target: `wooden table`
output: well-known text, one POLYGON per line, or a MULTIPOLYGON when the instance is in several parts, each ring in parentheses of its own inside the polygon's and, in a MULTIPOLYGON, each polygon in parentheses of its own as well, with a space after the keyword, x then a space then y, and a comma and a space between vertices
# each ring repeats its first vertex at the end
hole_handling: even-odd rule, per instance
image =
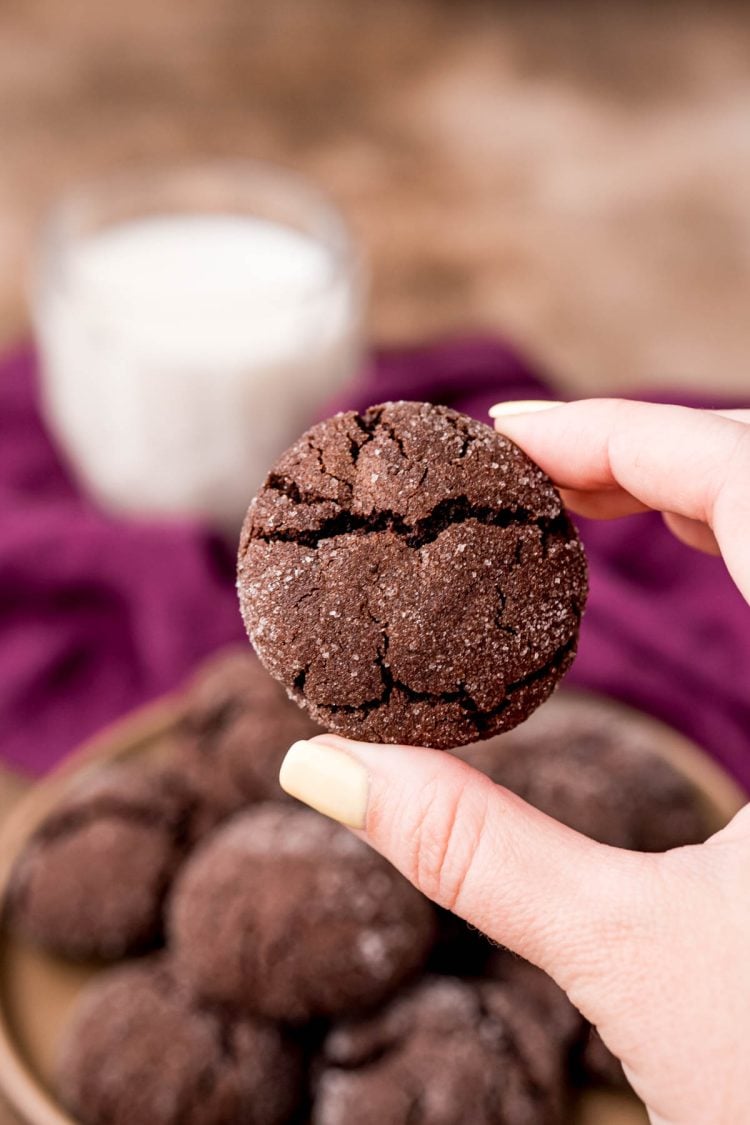
POLYGON ((572 393, 674 381, 746 392, 750 331, 750 140, 746 126, 750 86, 750 6, 728 0, 600 5, 594 0, 534 4, 433 0, 274 0, 273 5, 234 0, 136 0, 110 5, 91 0, 25 0, 4 6, 0 30, 0 343, 14 338, 26 323, 23 277, 39 216, 60 192, 83 178, 130 163, 218 154, 265 157, 293 165, 319 180, 346 209, 372 263, 372 330, 377 339, 401 339, 479 327, 503 330, 526 345, 572 393))

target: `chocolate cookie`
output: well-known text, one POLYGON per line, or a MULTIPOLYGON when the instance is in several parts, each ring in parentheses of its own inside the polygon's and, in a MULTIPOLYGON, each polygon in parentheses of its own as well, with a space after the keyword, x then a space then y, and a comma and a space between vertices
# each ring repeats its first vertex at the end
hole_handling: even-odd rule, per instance
POLYGON ((649 730, 644 725, 603 698, 561 693, 521 728, 493 741, 465 748, 458 752, 466 761, 552 817, 599 842, 640 851, 657 851, 699 842, 710 834, 704 804, 694 785, 651 749, 649 730))
POLYGON ((535 966, 504 949, 494 948, 483 970, 483 976, 503 984, 513 996, 519 998, 521 1004, 535 1009, 539 1020, 564 1052, 579 1040, 585 1024, 583 1017, 551 977, 535 966))
POLYGON ((162 907, 166 891, 187 847, 192 797, 178 785, 170 767, 152 764, 102 770, 69 796, 46 818, 27 845, 14 872, 5 908, 12 927, 30 941, 68 957, 114 959, 157 943, 162 933, 162 907))
POLYGON ((631 1088, 620 1061, 608 1048, 594 1027, 589 1027, 573 1060, 573 1069, 576 1076, 583 1084, 602 1086, 625 1091, 631 1088))
POLYGON ((188 688, 182 724, 182 743, 176 754, 176 764, 184 782, 198 794, 203 807, 201 822, 205 828, 252 803, 269 799, 288 799, 278 783, 278 772, 285 753, 294 741, 311 737, 321 731, 307 715, 291 702, 282 687, 270 676, 252 653, 245 648, 228 650, 211 659, 201 668, 188 688))
POLYGON ((575 1082, 582 1085, 601 1085, 622 1090, 630 1089, 620 1062, 606 1046, 596 1030, 584 1018, 554 981, 540 969, 502 949, 495 949, 485 965, 483 975, 503 983, 526 1004, 533 1005, 548 1031, 552 1033, 569 1060, 569 1068, 575 1082))
POLYGON ((476 978, 483 975, 486 962, 496 947, 483 933, 449 910, 436 907, 437 935, 425 971, 431 974, 476 978))
POLYGON ((178 971, 200 997, 272 1018, 295 1022, 367 1007, 389 996, 401 982, 424 963, 433 938, 434 916, 430 904, 388 863, 343 828, 302 807, 269 804, 239 815, 200 847, 184 867, 175 886, 169 910, 168 933, 178 971))
POLYGON ((582 547, 549 478, 512 443, 486 426, 441 406, 404 402, 372 407, 363 414, 342 413, 314 427, 281 457, 248 509, 239 547, 238 586, 243 616, 251 641, 268 669, 324 727, 353 738, 451 748, 515 727, 551 692, 574 657, 588 578, 582 547))
POLYGON ((436 1125, 499 1125, 551 1125, 561 1120, 563 1097, 563 1053, 532 1008, 502 985, 492 982, 471 982, 448 978, 429 978, 365 1022, 340 1026, 330 1034, 324 1045, 322 1070, 316 1082, 312 1119, 313 1125, 382 1125, 406 1125, 417 1120, 436 1125))
POLYGON ((275 1027, 245 1018, 233 1020, 220 1013, 195 1006, 161 959, 115 969, 94 979, 81 996, 64 1034, 57 1070, 57 1089, 64 1105, 82 1125, 231 1125, 275 1125, 289 1121, 300 1095, 301 1077, 299 1055, 275 1027))

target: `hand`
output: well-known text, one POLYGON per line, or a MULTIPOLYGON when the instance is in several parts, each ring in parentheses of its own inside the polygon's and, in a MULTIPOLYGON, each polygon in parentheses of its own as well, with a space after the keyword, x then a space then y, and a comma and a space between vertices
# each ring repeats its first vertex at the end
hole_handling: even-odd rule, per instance
MULTIPOLYGON (((292 747, 280 774, 285 790, 353 828, 431 898, 550 973, 621 1060, 654 1125, 741 1125, 750 1115, 750 805, 708 842, 659 855, 634 853, 600 845, 560 825, 449 754, 416 748, 361 744, 326 735, 292 747)), ((605 518, 652 507, 662 512, 674 533, 695 547, 721 552, 739 589, 750 598, 750 412, 724 414, 606 400, 592 400, 498 417, 496 424, 552 476, 575 511, 605 518)))

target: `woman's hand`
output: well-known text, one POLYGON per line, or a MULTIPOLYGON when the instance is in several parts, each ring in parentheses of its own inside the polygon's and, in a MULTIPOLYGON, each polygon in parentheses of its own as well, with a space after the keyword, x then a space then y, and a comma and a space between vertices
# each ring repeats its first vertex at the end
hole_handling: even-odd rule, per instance
MULTIPOLYGON (((362 744, 327 735, 293 746, 282 768, 281 781, 286 791, 355 829, 429 897, 549 972, 622 1061, 632 1085, 647 1105, 652 1122, 673 1125, 746 1125, 750 1112, 750 805, 704 845, 680 848, 661 855, 633 853, 597 844, 555 822, 451 755, 424 749, 362 744)), ((738 587, 750 601, 750 412, 715 413, 621 401, 591 400, 537 410, 530 404, 509 404, 497 410, 496 425, 553 476, 573 511, 606 518, 652 507, 662 512, 673 532, 693 546, 721 553, 738 587)))
POLYGON ((567 404, 547 403, 502 403, 490 410, 498 430, 515 442, 554 479, 568 508, 588 518, 612 518, 651 509, 662 512, 669 527, 680 539, 699 549, 723 555, 730 572, 747 601, 750 597, 750 410, 714 412, 620 400, 594 399, 567 404))

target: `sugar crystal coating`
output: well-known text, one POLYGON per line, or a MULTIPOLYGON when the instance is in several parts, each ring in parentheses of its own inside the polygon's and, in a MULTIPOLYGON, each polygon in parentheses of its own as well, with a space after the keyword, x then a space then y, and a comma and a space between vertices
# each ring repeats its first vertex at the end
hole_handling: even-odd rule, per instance
POLYGON ((271 1018, 295 1022, 367 1007, 385 998, 424 963, 433 940, 435 923, 433 908, 396 870, 347 830, 309 810, 289 805, 268 803, 238 816, 200 847, 180 873, 170 904, 168 930, 177 968, 196 994, 207 1000, 271 1018))
POLYGON ((278 781, 279 767, 291 742, 311 737, 321 731, 308 716, 291 702, 282 688, 266 671, 247 646, 228 648, 204 663, 189 685, 181 726, 182 740, 176 752, 175 764, 185 785, 190 786, 199 796, 202 807, 198 827, 207 827, 256 801, 286 799, 278 781))
POLYGON ((81 994, 63 1036, 57 1065, 57 1087, 63 1103, 83 1125, 220 1125, 241 1121, 245 1125, 278 1125, 289 1120, 301 1094, 301 1067, 297 1051, 277 1028, 265 1023, 197 1006, 173 974, 168 960, 161 957, 123 966, 96 977, 81 994))
POLYGON ((653 852, 705 841, 710 832, 705 803, 695 785, 655 751, 649 730, 621 713, 603 698, 561 692, 550 706, 541 708, 523 727, 497 739, 461 749, 459 753, 463 759, 550 816, 601 843, 641 851, 653 852))
POLYGON ((582 546, 551 482, 515 445, 486 426, 444 407, 420 403, 387 403, 360 414, 342 413, 311 429, 281 457, 248 509, 239 549, 238 588, 246 629, 263 663, 320 724, 343 735, 374 741, 407 742, 444 748, 463 745, 513 727, 550 694, 573 658, 588 586, 582 546))
POLYGON ((156 761, 146 765, 113 767, 98 771, 71 790, 38 827, 16 863, 5 908, 13 929, 34 944, 75 959, 114 959, 155 944, 161 937, 163 900, 188 845, 194 801, 170 766, 156 761))
POLYGON ((408 1125, 416 1120, 443 1125, 498 1125, 554 1125, 561 1120, 563 1049, 537 1012, 519 993, 492 981, 470 982, 446 977, 427 979, 367 1020, 342 1025, 332 1031, 324 1045, 322 1067, 316 1085, 312 1118, 313 1125, 346 1125, 355 1120, 361 1125, 408 1125))

